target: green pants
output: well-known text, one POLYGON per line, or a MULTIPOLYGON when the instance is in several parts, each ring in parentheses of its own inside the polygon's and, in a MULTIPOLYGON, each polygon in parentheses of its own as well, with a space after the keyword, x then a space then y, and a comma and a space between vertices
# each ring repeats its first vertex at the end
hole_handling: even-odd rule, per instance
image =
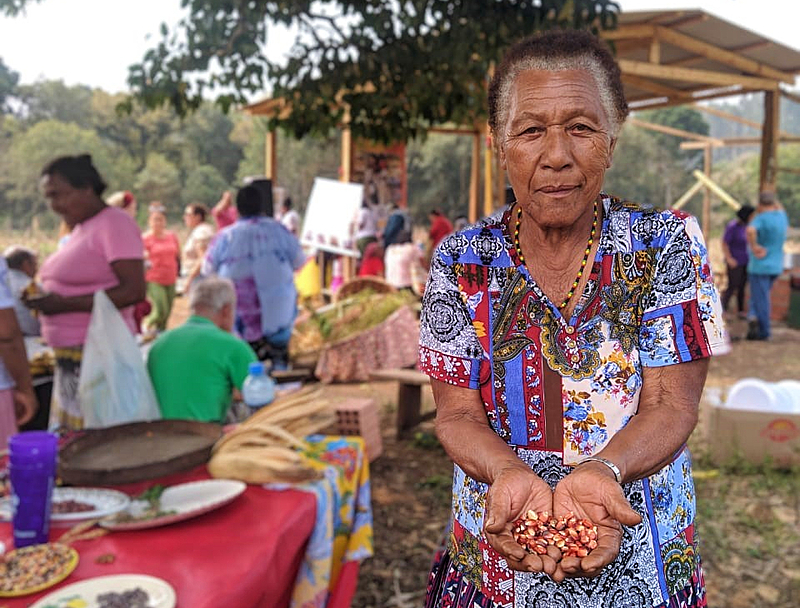
POLYGON ((160 331, 166 330, 166 326, 171 310, 176 290, 175 284, 169 285, 163 285, 152 282, 147 282, 146 287, 146 295, 151 304, 152 308, 151 312, 143 319, 143 327, 145 331, 153 329, 160 331))

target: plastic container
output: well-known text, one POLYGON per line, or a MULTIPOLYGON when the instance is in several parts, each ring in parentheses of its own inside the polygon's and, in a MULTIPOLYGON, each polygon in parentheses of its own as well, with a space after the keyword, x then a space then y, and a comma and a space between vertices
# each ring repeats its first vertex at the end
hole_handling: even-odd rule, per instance
POLYGON ((272 402, 275 396, 275 384, 273 379, 265 373, 264 365, 260 362, 254 362, 249 365, 248 370, 248 375, 244 380, 242 392, 244 403, 252 410, 258 409, 272 402))
POLYGON ((727 409, 747 410, 791 414, 796 413, 800 414, 800 382, 790 380, 786 380, 776 383, 768 382, 754 378, 746 378, 739 381, 729 390, 725 405, 727 409))

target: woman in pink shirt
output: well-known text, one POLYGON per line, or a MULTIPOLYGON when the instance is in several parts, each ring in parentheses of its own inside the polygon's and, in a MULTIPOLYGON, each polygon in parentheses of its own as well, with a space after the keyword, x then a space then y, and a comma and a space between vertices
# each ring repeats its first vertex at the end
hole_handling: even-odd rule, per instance
POLYGON ((166 217, 162 211, 151 211, 148 220, 149 230, 143 235, 146 263, 146 270, 145 274, 147 297, 152 306, 152 310, 143 320, 144 331, 148 332, 165 330, 172 306, 175 294, 175 287, 179 271, 180 257, 180 247, 176 234, 166 229, 166 217))
POLYGON ((136 222, 123 210, 107 206, 101 197, 106 185, 93 165, 89 155, 60 157, 50 162, 42 171, 40 185, 53 210, 60 215, 67 225, 74 226, 70 238, 42 264, 39 275, 43 293, 25 298, 26 305, 39 312, 43 339, 54 349, 56 361, 50 420, 50 427, 82 428, 83 417, 77 395, 82 354, 95 292, 103 289, 120 311, 129 328, 134 332, 133 305, 145 297, 142 239, 136 222))

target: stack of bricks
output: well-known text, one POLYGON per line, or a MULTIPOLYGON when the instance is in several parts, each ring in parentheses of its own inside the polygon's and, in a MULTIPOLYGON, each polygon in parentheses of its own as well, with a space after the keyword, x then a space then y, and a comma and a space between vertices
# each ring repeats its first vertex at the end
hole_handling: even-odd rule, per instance
POLYGON ((366 398, 348 398, 336 405, 336 414, 338 431, 342 435, 358 435, 362 437, 365 443, 368 459, 373 462, 382 452, 382 442, 379 412, 374 400, 366 398))

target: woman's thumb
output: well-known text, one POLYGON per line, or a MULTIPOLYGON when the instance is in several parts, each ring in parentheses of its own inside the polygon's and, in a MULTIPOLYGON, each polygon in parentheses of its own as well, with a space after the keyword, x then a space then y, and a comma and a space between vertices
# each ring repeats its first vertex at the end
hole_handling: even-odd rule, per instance
POLYGON ((502 531, 509 519, 510 504, 511 500, 507 493, 501 491, 492 493, 490 489, 486 505, 484 528, 487 532, 496 533, 502 531))
POLYGON ((642 520, 642 516, 631 507, 630 504, 621 493, 617 496, 613 497, 610 502, 606 507, 610 515, 622 524, 628 526, 633 526, 639 524, 642 520))

